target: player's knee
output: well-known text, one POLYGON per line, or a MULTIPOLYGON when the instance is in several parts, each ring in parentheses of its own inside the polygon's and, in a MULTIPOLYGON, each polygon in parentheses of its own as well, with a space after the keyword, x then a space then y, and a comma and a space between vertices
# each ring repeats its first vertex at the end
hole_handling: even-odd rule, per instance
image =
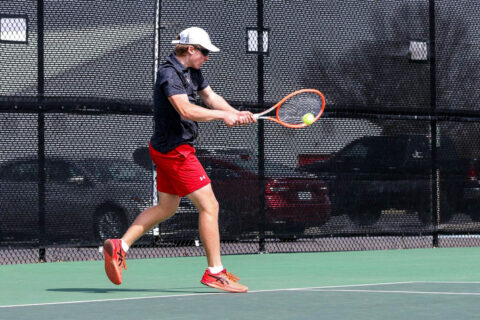
POLYGON ((219 204, 217 200, 212 200, 204 207, 200 210, 200 214, 206 215, 212 218, 218 219, 219 205, 219 204))
POLYGON ((159 204, 156 205, 152 207, 153 211, 152 213, 156 216, 162 219, 168 219, 172 217, 177 211, 178 207, 172 206, 165 206, 159 203, 159 204))
POLYGON ((219 208, 219 204, 217 200, 215 199, 216 200, 212 201, 213 209, 218 216, 219 208))

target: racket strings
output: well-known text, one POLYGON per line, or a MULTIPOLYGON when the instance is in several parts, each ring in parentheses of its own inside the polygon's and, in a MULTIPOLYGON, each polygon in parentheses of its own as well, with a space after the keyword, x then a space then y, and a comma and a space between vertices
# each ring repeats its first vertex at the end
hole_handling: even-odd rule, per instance
POLYGON ((322 105, 322 101, 321 97, 317 94, 312 92, 306 92, 295 95, 288 99, 279 107, 278 112, 278 118, 279 120, 289 124, 298 124, 302 123, 302 119, 304 115, 308 113, 312 113, 316 117, 321 111, 322 105))

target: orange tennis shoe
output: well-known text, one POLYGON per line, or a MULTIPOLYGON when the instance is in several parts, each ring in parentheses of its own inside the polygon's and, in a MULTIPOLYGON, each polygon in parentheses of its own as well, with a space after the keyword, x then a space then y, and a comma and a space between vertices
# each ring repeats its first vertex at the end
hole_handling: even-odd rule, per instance
POLYGON ((210 273, 208 269, 207 269, 204 274, 202 278, 201 283, 207 286, 218 289, 230 292, 237 293, 244 293, 248 291, 248 287, 238 283, 239 278, 232 274, 226 271, 226 269, 216 274, 210 273))
POLYGON ((126 261, 126 254, 121 245, 121 239, 109 239, 104 242, 104 247, 105 267, 105 271, 108 277, 113 284, 120 285, 122 282, 122 275, 123 269, 127 270, 126 261))

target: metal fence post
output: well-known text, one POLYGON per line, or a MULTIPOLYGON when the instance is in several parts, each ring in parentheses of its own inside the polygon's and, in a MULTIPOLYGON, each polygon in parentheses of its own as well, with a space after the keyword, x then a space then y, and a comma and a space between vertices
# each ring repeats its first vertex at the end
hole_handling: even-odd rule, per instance
POLYGON ((44 95, 45 90, 44 85, 44 0, 37 0, 37 26, 38 40, 37 44, 38 60, 38 87, 37 91, 38 103, 38 119, 37 140, 38 148, 37 152, 38 168, 38 205, 39 243, 39 262, 46 262, 45 247, 45 200, 45 186, 46 182, 45 163, 45 123, 43 107, 44 95))
MULTIPOLYGON (((258 126, 258 158, 259 194, 259 204, 260 209, 259 218, 259 253, 265 252, 265 176, 264 171, 265 167, 264 138, 265 140, 264 131, 264 124, 263 120, 260 120, 258 126)), ((263 48, 263 19, 264 11, 263 0, 257 0, 257 8, 258 48, 259 54, 257 55, 258 59, 257 71, 258 81, 257 95, 258 101, 257 100, 259 106, 264 106, 264 57, 261 51, 263 48)))
POLYGON ((431 175, 432 179, 431 190, 432 198, 431 196, 432 223, 434 228, 432 233, 433 239, 432 244, 433 248, 438 246, 438 224, 440 220, 438 215, 439 209, 438 204, 439 196, 438 192, 439 184, 439 179, 437 161, 437 136, 436 103, 436 67, 435 44, 435 0, 429 0, 429 30, 430 44, 429 48, 430 72, 430 111, 431 119, 430 123, 431 127, 431 148, 432 152, 431 163, 431 175))

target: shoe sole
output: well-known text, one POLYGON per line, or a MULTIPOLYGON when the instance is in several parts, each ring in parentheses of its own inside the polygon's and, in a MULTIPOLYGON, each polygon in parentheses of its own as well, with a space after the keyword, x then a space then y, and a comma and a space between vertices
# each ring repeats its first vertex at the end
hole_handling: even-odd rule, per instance
POLYGON ((105 267, 105 271, 108 277, 111 282, 119 286, 122 282, 122 280, 119 276, 117 267, 114 260, 112 259, 114 251, 114 247, 112 242, 107 240, 104 244, 103 248, 104 248, 105 267))
POLYGON ((208 283, 206 282, 200 281, 202 284, 213 288, 229 292, 234 293, 244 293, 248 292, 248 287, 247 287, 244 289, 232 289, 234 288, 228 289, 227 288, 220 286, 216 285, 212 283, 208 283))

